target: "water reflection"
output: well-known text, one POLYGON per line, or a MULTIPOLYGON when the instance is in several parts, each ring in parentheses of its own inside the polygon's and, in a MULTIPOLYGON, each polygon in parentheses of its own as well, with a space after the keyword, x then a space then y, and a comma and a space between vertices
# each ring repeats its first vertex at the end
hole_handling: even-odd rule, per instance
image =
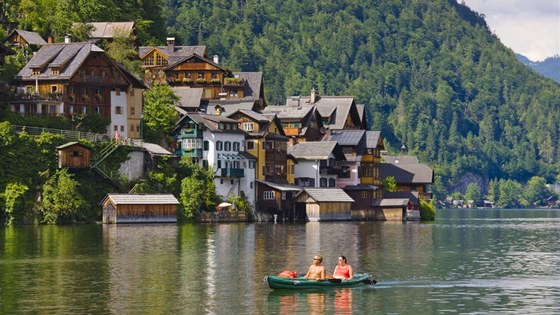
POLYGON ((0 313, 81 313, 233 314, 322 313, 337 314, 366 312, 407 314, 472 313, 560 313, 560 245, 558 238, 559 211, 469 211, 451 210, 440 212, 435 223, 427 224, 412 223, 353 222, 296 224, 117 225, 14 227, 0 229, 0 313), (272 290, 263 282, 264 276, 286 270, 305 271, 314 253, 320 253, 328 270, 333 271, 338 255, 346 255, 356 272, 371 272, 379 281, 378 285, 307 292, 272 290))

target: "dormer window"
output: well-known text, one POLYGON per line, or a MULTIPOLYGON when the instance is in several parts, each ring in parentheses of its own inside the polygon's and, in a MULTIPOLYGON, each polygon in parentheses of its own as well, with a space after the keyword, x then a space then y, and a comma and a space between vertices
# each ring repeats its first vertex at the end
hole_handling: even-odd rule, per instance
POLYGON ((59 68, 52 68, 51 70, 51 74, 54 76, 58 76, 59 74, 59 68))
POLYGON ((40 69, 38 68, 33 68, 32 70, 32 74, 37 76, 40 75, 40 69))

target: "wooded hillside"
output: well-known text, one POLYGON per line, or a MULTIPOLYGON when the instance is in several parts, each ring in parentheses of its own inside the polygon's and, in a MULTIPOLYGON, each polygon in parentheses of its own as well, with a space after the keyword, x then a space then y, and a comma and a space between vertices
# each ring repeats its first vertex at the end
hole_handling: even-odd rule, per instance
POLYGON ((403 144, 423 161, 435 166, 437 177, 436 192, 463 190, 466 185, 456 186, 465 175, 484 184, 491 179, 506 178, 524 182, 536 174, 554 183, 558 173, 560 122, 560 85, 535 73, 517 60, 513 52, 501 44, 498 38, 490 32, 482 16, 453 0, 383 0, 371 1, 349 0, 198 0, 155 0, 151 1, 129 0, 4 0, 7 18, 17 20, 24 28, 46 33, 64 34, 69 21, 142 20, 139 39, 152 43, 156 41, 163 43, 166 36, 175 36, 179 45, 207 45, 211 55, 217 54, 224 65, 234 71, 263 71, 266 97, 269 104, 284 104, 286 97, 293 95, 308 95, 313 86, 323 95, 352 95, 367 106, 370 129, 381 130, 389 149, 396 152, 403 144))

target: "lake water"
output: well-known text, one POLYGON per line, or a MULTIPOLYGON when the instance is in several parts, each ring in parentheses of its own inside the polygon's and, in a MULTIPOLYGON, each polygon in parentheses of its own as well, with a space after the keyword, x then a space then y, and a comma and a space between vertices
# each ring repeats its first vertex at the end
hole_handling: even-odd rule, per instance
POLYGON ((45 314, 343 314, 359 313, 386 314, 429 314, 486 313, 547 314, 560 312, 560 210, 439 210, 435 223, 367 222, 352 222, 289 224, 125 225, 30 226, 0 229, 0 314, 36 313, 45 314), (321 254, 329 272, 333 271, 338 255, 345 255, 355 271, 372 273, 379 282, 374 286, 302 292, 270 290, 263 280, 266 275, 275 274, 285 269, 305 272, 315 254, 321 254))

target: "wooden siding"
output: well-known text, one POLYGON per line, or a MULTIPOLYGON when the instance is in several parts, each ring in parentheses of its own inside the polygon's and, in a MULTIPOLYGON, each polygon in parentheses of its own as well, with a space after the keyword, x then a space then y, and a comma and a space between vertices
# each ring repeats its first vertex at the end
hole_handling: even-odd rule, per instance
POLYGON ((168 222, 176 222, 177 205, 173 204, 127 204, 115 205, 109 198, 103 206, 103 223, 145 223, 168 222))
POLYGON ((59 168, 90 168, 90 158, 91 150, 83 146, 78 145, 74 145, 69 147, 61 149, 58 152, 59 168))
POLYGON ((309 221, 327 221, 350 220, 351 218, 351 203, 347 202, 322 202, 318 203, 312 202, 306 202, 306 210, 307 216, 309 221))

